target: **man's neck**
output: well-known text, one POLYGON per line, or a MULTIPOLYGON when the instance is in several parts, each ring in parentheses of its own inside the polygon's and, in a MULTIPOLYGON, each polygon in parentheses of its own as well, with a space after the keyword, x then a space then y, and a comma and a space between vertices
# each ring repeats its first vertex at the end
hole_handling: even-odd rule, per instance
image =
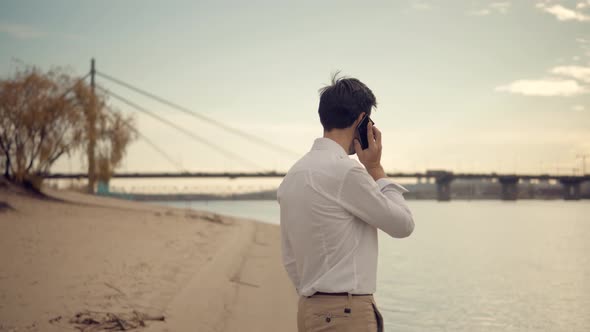
POLYGON ((334 141, 340 145, 344 150, 347 154, 349 151, 350 146, 351 142, 351 139, 350 134, 346 131, 344 130, 334 129, 330 131, 324 131, 324 135, 323 136, 324 138, 328 138, 334 141))

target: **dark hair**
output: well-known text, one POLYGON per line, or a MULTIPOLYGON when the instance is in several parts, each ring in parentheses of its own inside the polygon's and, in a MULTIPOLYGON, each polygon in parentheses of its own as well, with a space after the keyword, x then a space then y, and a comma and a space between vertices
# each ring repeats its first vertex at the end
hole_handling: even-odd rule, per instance
POLYGON ((377 106, 376 98, 370 89, 363 83, 356 78, 342 77, 338 78, 339 72, 336 72, 332 78, 332 84, 320 89, 320 99, 318 111, 321 123, 325 131, 329 131, 335 128, 345 128, 350 127, 362 112, 366 112, 370 116, 372 108, 377 106))

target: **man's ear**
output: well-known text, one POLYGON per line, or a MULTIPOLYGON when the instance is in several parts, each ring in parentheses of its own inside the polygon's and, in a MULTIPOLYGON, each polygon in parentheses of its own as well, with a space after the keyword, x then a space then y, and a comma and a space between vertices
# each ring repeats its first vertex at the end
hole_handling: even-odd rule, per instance
POLYGON ((367 112, 362 112, 357 118, 354 123, 354 127, 358 126, 358 125, 362 120, 366 113, 367 112))

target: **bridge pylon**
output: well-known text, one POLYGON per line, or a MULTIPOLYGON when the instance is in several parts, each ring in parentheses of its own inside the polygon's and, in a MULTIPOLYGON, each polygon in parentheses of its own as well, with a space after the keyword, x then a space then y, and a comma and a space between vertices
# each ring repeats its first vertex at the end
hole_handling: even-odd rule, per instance
POLYGON ((583 177, 576 177, 572 176, 570 177, 564 177, 559 180, 563 187, 563 196, 564 200, 581 200, 581 184, 583 181, 583 177))
POLYGON ((517 200, 518 196, 518 185, 520 178, 514 175, 506 175, 505 176, 501 176, 497 179, 501 184, 502 188, 501 193, 501 200, 517 200))
POLYGON ((430 171, 426 173, 433 176, 434 175, 437 188, 437 201, 451 201, 451 183, 454 178, 453 172, 443 171, 430 171))

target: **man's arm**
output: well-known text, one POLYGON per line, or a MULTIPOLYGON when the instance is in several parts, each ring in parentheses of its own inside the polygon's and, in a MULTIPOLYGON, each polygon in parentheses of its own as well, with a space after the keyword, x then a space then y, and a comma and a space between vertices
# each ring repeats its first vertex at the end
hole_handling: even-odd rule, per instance
POLYGON ((388 180, 380 163, 382 147, 382 136, 380 131, 369 122, 367 126, 367 135, 369 147, 363 151, 358 140, 354 141, 355 150, 359 159, 366 169, 360 166, 354 167, 347 172, 338 196, 339 201, 344 208, 362 220, 384 231, 394 237, 401 238, 409 236, 413 232, 414 226, 413 217, 405 202, 402 194, 408 190, 388 180))
POLYGON ((300 283, 299 278, 296 267, 296 262, 288 237, 285 226, 281 226, 281 236, 282 256, 283 264, 287 273, 295 288, 298 289, 300 283))
POLYGON ((402 194, 407 190, 385 178, 381 178, 376 181, 370 176, 366 170, 359 165, 349 170, 346 175, 340 191, 339 200, 342 207, 365 222, 374 226, 384 231, 392 237, 401 238, 407 237, 413 232, 414 224, 412 213, 407 206, 402 194))

